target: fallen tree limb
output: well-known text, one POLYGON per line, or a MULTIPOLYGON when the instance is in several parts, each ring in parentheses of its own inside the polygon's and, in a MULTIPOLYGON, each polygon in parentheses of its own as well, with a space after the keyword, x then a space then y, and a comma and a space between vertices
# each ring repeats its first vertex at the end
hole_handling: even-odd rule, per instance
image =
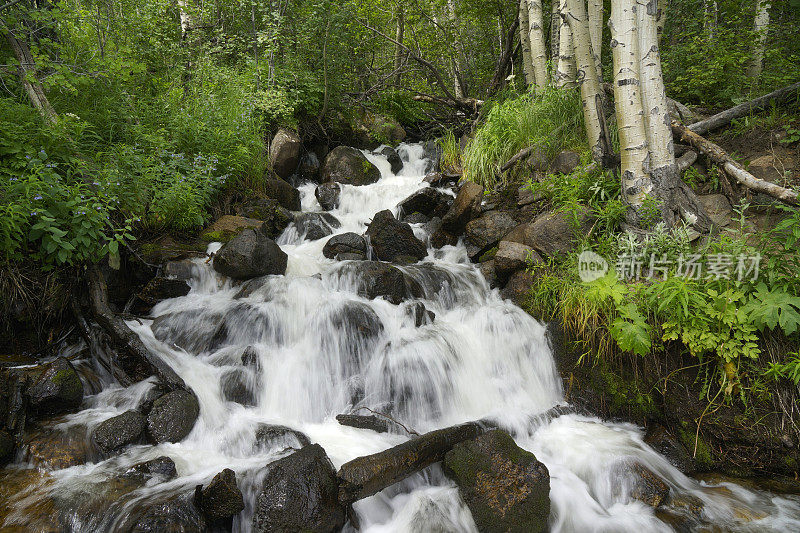
POLYGON ((455 445, 461 442, 478 436, 483 430, 479 424, 473 422, 430 432, 379 453, 357 458, 342 465, 337 475, 341 481, 339 488, 339 502, 348 505, 356 501, 373 495, 387 487, 404 479, 434 463, 442 461, 446 453, 455 445))
POLYGON ((680 157, 676 159, 676 163, 678 174, 681 174, 697 160, 698 156, 697 152, 692 150, 688 150, 680 157))
POLYGON ((766 194, 790 205, 798 205, 798 196, 797 192, 755 177, 734 160, 720 147, 680 123, 673 121, 672 126, 673 134, 681 140, 691 145, 722 168, 724 172, 741 184, 753 191, 766 194))
POLYGON ((773 102, 781 102, 786 100, 800 91, 800 81, 790 86, 785 87, 760 97, 741 104, 703 120, 690 125, 688 128, 695 133, 699 135, 704 135, 709 132, 727 125, 733 120, 765 107, 773 102))
POLYGON ((108 333, 116 347, 121 351, 119 361, 120 365, 126 374, 132 378, 140 380, 155 374, 168 390, 187 390, 185 383, 175 372, 172 368, 147 348, 138 336, 130 328, 123 319, 111 310, 108 303, 108 291, 105 278, 98 266, 94 265, 88 269, 89 295, 92 312, 97 323, 108 333))
POLYGON ((450 107, 461 110, 467 109, 473 113, 477 112, 484 103, 484 101, 472 98, 455 98, 445 97, 445 98, 423 94, 417 94, 412 98, 416 101, 450 107))

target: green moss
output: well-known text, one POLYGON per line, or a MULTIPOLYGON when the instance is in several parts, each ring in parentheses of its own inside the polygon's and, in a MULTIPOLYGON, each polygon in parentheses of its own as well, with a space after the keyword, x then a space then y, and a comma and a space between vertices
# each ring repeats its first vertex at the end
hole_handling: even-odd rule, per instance
POLYGON ((694 458, 698 465, 704 469, 708 469, 712 468, 715 462, 713 457, 713 453, 711 449, 700 434, 695 431, 690 430, 688 422, 684 420, 680 421, 681 427, 678 428, 679 438, 690 454, 694 454, 694 458))
POLYGON ((494 259, 498 251, 498 247, 493 247, 482 255, 480 256, 479 261, 481 263, 494 259))
POLYGON ((66 400, 74 400, 80 402, 83 396, 83 386, 76 372, 71 369, 64 369, 55 373, 51 379, 52 383, 59 388, 61 397, 66 400))
POLYGON ((625 379, 607 368, 603 367, 600 371, 605 387, 605 391, 611 398, 611 408, 613 412, 622 409, 629 409, 632 415, 638 418, 645 419, 659 413, 655 402, 651 394, 641 391, 637 380, 625 379))
POLYGON ((203 233, 200 237, 202 241, 209 242, 228 242, 234 235, 233 233, 222 231, 211 231, 203 233))

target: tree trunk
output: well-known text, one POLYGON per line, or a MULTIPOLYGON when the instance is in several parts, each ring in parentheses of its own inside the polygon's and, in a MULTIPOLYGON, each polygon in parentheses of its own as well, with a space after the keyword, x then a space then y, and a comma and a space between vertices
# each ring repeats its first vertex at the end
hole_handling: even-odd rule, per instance
POLYGON ((447 0, 447 5, 448 15, 454 34, 454 39, 455 57, 453 60, 453 77, 454 93, 457 98, 464 98, 466 94, 466 88, 464 82, 464 77, 465 63, 463 50, 458 35, 459 23, 456 10, 455 0, 447 0))
POLYGON ((569 25, 566 21, 566 17, 568 12, 567 0, 560 0, 559 19, 559 55, 556 76, 556 86, 563 88, 570 88, 574 87, 576 82, 577 68, 575 62, 575 57, 573 39, 569 25))
POLYGON ((668 5, 668 0, 663 0, 665 1, 659 2, 659 13, 657 19, 657 37, 659 45, 664 32, 664 28, 666 20, 668 5))
POLYGON ((603 4, 603 0, 588 0, 588 21, 592 52, 594 58, 599 80, 603 80, 601 55, 602 47, 603 13, 604 15, 603 4))
POLYGON ((7 39, 19 64, 18 70, 21 82, 26 93, 33 106, 37 109, 47 123, 51 125, 55 124, 59 117, 47 98, 38 76, 35 61, 26 42, 18 40, 4 22, 0 21, 0 23, 6 32, 7 39))
POLYGON ((718 6, 716 0, 704 0, 704 31, 708 40, 713 40, 715 36, 718 13, 718 6))
POLYGON ((603 106, 602 88, 598 78, 595 60, 592 54, 587 15, 583 0, 566 0, 567 10, 565 15, 570 28, 578 70, 577 78, 580 88, 588 143, 595 161, 602 161, 607 154, 608 150, 603 125, 605 121, 603 106))
MULTIPOLYGON (((404 9, 402 4, 398 3, 396 15, 396 41, 403 44, 405 28, 404 9)), ((398 43, 395 47, 394 64, 395 78, 394 83, 399 86, 401 83, 402 73, 400 72, 403 61, 403 47, 398 43)))
POLYGON ((529 16, 529 11, 527 5, 527 0, 519 0, 519 17, 520 23, 519 27, 520 39, 522 50, 523 71, 525 77, 526 85, 531 85, 535 83, 535 76, 532 59, 531 45, 529 35, 530 31, 529 16))
POLYGON ((558 80, 557 73, 557 67, 559 59, 559 53, 560 41, 559 37, 560 33, 560 27, 562 23, 560 12, 560 0, 552 0, 551 11, 550 38, 550 58, 553 71, 554 82, 558 80))
POLYGON ((769 14, 770 4, 770 0, 758 0, 754 24, 755 41, 752 59, 747 71, 748 78, 758 78, 761 74, 770 18, 769 14))
POLYGON ((543 27, 543 13, 541 0, 528 0, 529 26, 529 38, 531 49, 532 60, 535 82, 538 88, 542 88, 546 87, 549 81, 547 70, 547 57, 543 27))

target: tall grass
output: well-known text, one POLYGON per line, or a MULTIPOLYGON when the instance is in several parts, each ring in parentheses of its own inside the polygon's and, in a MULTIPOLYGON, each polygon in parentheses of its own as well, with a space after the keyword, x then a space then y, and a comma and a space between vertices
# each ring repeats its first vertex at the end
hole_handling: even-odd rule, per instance
POLYGON ((582 148, 586 145, 580 96, 576 91, 549 88, 535 93, 530 93, 496 104, 489 112, 485 123, 477 132, 475 137, 466 148, 463 159, 464 177, 489 189, 505 183, 509 176, 501 173, 500 169, 508 160, 521 150, 530 146, 538 146, 545 155, 552 157, 565 148, 582 148))

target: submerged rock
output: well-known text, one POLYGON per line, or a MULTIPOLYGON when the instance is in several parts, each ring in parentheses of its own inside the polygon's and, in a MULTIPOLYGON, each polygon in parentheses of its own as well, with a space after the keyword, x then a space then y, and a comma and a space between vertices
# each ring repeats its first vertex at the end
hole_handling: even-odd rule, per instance
POLYGON ((194 394, 186 391, 178 390, 162 396, 153 402, 153 406, 147 417, 147 434, 150 440, 155 443, 170 442, 179 442, 189 434, 193 428, 199 415, 199 403, 194 394))
POLYGON ((398 221, 388 209, 375 214, 365 234, 368 238, 377 258, 384 261, 397 261, 403 258, 412 258, 418 261, 427 255, 427 248, 423 242, 416 238, 412 229, 408 224, 398 221))
POLYGON ((224 318, 221 312, 198 309, 192 309, 157 316, 151 325, 151 329, 156 339, 169 345, 173 345, 192 353, 198 353, 209 349, 209 341, 218 329, 224 318))
POLYGON ((329 213, 303 213, 296 216, 294 223, 299 234, 305 235, 305 239, 312 241, 321 239, 332 234, 334 229, 338 229, 341 225, 338 219, 329 213))
POLYGON ((64 430, 52 427, 38 428, 29 431, 23 438, 21 445, 24 451, 24 460, 42 469, 60 470, 85 463, 95 458, 88 441, 86 437, 87 429, 85 425, 73 425, 64 430))
POLYGON ((630 497, 653 507, 658 507, 668 498, 670 491, 669 486, 656 474, 651 470, 640 463, 634 463, 630 469, 635 479, 634 484, 630 491, 630 497))
POLYGON ((307 446, 292 454, 267 465, 267 472, 263 482, 263 489, 257 498, 253 520, 253 529, 257 532, 281 532, 300 531, 326 533, 340 530, 345 524, 345 507, 338 502, 338 481, 334 468, 322 447, 316 444, 307 446))
POLYGON ((423 289, 416 281, 406 275, 400 270, 390 264, 374 261, 361 261, 345 264, 340 271, 340 275, 353 277, 356 285, 355 289, 360 296, 370 299, 383 297, 393 304, 399 304, 406 299, 423 297, 423 289))
POLYGON ((362 152, 354 148, 345 146, 339 146, 331 151, 325 159, 321 172, 322 180, 326 182, 338 182, 358 186, 371 184, 376 182, 381 178, 379 169, 369 162, 362 152))
POLYGON ((270 144, 269 151, 269 158, 274 172, 280 177, 285 179, 289 177, 294 173, 298 166, 302 145, 300 137, 294 132, 280 127, 270 144))
POLYGON ((248 370, 244 368, 237 368, 226 371, 222 376, 221 381, 221 389, 223 398, 228 401, 238 403, 244 406, 254 406, 257 402, 257 395, 252 384, 253 380, 248 370))
POLYGON ((97 426, 93 432, 92 440, 102 453, 109 454, 121 449, 128 445, 138 442, 142 437, 145 431, 146 420, 138 411, 130 410, 122 414, 111 418, 104 421, 97 426))
POLYGON ((390 146, 384 145, 373 152, 385 157, 391 166, 391 170, 393 174, 398 174, 402 169, 404 165, 402 160, 396 150, 390 146))
POLYGON ((163 479, 164 481, 173 479, 178 475, 174 461, 168 457, 161 456, 145 462, 135 464, 126 471, 126 475, 141 476, 157 476, 163 479))
POLYGON ((188 495, 173 496, 165 501, 152 498, 132 509, 120 531, 129 531, 133 533, 197 533, 211 531, 206 519, 193 503, 194 497, 188 495))
POLYGON ((432 311, 428 310, 422 302, 414 302, 407 307, 406 311, 408 315, 414 319, 414 323, 417 328, 424 325, 433 323, 436 315, 432 311))
POLYGON ((365 239, 360 235, 350 232, 332 236, 326 243, 323 249, 323 254, 326 258, 333 259, 340 259, 341 254, 348 254, 348 259, 358 256, 361 259, 366 259, 367 249, 367 244, 365 239))
POLYGON ((214 477, 206 487, 198 486, 195 493, 195 504, 211 523, 224 519, 230 518, 241 512, 245 507, 242 493, 237 485, 235 472, 226 468, 214 477))
POLYGON ((459 491, 471 512, 479 531, 494 532, 544 532, 548 530, 548 521, 550 510, 550 482, 549 473, 545 465, 539 462, 533 454, 519 447, 508 434, 500 430, 491 430, 475 438, 456 445, 446 454, 443 465, 445 473, 458 485, 459 491))
POLYGON ((213 258, 213 268, 221 274, 239 280, 245 280, 266 275, 280 275, 285 274, 288 261, 288 257, 277 244, 262 233, 254 230, 248 229, 222 247, 213 258))
POLYGON ((30 408, 37 416, 46 416, 74 411, 81 405, 83 398, 83 385, 79 376, 70 362, 65 357, 58 357, 44 367, 40 375, 27 390, 27 394, 30 408))
POLYGON ((255 433, 255 445, 257 448, 270 449, 279 447, 290 448, 302 448, 311 444, 310 439, 303 433, 283 425, 259 424, 255 433))
POLYGON ((315 192, 315 196, 322 209, 326 210, 330 210, 338 208, 340 201, 341 187, 338 183, 332 182, 323 183, 316 187, 315 192))

